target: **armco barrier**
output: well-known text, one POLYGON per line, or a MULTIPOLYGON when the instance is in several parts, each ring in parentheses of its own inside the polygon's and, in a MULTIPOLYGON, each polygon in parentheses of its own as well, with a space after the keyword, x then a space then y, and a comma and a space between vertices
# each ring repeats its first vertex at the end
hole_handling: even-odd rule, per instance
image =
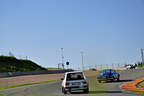
POLYGON ((47 70, 49 71, 43 70, 39 70, 41 71, 36 71, 22 72, 10 72, 4 73, 0 73, 0 78, 11 77, 18 76, 29 75, 33 75, 46 74, 56 74, 68 72, 72 71, 74 70, 47 70))

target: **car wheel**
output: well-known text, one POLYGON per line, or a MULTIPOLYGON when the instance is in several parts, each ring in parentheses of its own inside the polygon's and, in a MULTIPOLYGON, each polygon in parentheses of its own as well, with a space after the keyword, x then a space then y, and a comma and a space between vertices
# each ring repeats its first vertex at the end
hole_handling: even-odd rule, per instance
POLYGON ((64 93, 63 88, 62 86, 62 93, 64 93))
POLYGON ((62 93, 67 94, 67 90, 66 92, 65 88, 62 87, 62 93))
POLYGON ((84 93, 88 93, 89 91, 90 90, 86 89, 85 88, 84 93))
POLYGON ((114 75, 112 81, 115 81, 115 78, 114 75))
POLYGON ((101 80, 98 80, 99 83, 101 83, 101 80))
POLYGON ((71 94, 71 89, 68 90, 69 94, 71 94))
POLYGON ((118 81, 121 79, 117 78, 117 82, 118 81))

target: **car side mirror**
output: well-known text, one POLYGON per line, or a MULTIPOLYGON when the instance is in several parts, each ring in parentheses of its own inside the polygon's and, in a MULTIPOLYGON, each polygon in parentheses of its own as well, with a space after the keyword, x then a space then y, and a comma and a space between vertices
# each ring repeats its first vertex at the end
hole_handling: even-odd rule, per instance
POLYGON ((61 80, 64 80, 64 78, 61 78, 61 80))

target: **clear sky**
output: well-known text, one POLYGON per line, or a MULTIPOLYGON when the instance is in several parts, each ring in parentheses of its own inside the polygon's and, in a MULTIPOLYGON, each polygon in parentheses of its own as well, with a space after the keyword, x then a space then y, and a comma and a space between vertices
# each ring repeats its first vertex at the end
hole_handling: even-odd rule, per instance
POLYGON ((80 52, 83 51, 84 53, 84 65, 86 66, 104 64, 116 64, 133 63, 137 62, 141 60, 140 55, 140 48, 144 48, 144 0, 0 0, 0 54, 5 54, 10 51, 18 58, 26 56, 30 59, 44 67, 57 67, 57 63, 61 63, 61 48, 64 48, 64 53, 65 61, 68 60, 70 61, 70 67, 75 68, 81 67, 81 56, 80 52))

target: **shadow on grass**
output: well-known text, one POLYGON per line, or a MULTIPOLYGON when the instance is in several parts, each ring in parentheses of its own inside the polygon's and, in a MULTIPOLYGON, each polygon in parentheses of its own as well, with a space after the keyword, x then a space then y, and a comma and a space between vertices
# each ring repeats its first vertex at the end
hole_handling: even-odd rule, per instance
POLYGON ((89 91, 89 93, 79 92, 71 92, 71 94, 98 94, 111 93, 122 93, 122 91, 89 91))
POLYGON ((133 80, 119 80, 121 81, 117 81, 120 82, 129 82, 133 80))
POLYGON ((89 94, 97 94, 110 93, 122 93, 122 91, 89 91, 89 94))
POLYGON ((120 80, 118 81, 107 81, 104 83, 114 83, 125 82, 129 82, 133 80, 120 80))
POLYGON ((88 93, 80 92, 71 92, 71 94, 86 94, 88 93))

